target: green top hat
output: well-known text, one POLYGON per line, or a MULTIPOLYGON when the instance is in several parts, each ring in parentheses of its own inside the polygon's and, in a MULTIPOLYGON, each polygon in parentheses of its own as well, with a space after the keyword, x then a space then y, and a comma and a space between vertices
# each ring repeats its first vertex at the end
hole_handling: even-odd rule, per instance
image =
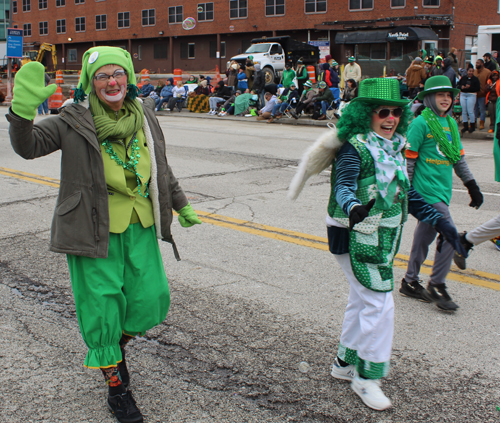
POLYGON ((444 75, 438 75, 427 79, 424 86, 424 91, 420 92, 417 96, 419 100, 423 100, 426 95, 438 92, 451 92, 454 98, 458 94, 460 90, 452 87, 450 79, 444 75))
POLYGON ((382 105, 388 105, 403 106, 408 105, 408 101, 401 99, 399 86, 399 82, 395 79, 389 78, 370 78, 370 79, 361 80, 358 91, 358 97, 354 98, 351 102, 357 101, 361 101, 366 103, 382 105))

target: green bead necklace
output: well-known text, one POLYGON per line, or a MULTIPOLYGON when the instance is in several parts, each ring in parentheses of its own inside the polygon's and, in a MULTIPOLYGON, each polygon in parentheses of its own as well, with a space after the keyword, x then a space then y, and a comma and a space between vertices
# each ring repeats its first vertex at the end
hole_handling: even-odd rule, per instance
POLYGON ((452 119, 449 115, 446 116, 447 122, 451 132, 451 144, 449 141, 442 126, 434 113, 428 107, 421 113, 428 125, 435 140, 437 141, 440 151, 454 164, 460 160, 461 156, 460 154, 459 137, 458 131, 455 124, 454 126, 452 119))
POLYGON ((140 156, 139 151, 138 140, 136 136, 137 131, 132 137, 129 143, 126 147, 126 151, 131 147, 131 153, 130 158, 127 162, 123 162, 118 156, 114 150, 109 140, 107 139, 102 142, 102 146, 104 146, 106 153, 108 153, 111 159, 113 159, 118 165, 124 169, 128 170, 135 175, 137 179, 138 191, 141 196, 145 198, 149 197, 149 189, 147 185, 145 185, 145 191, 144 195, 141 191, 141 186, 144 185, 141 181, 142 176, 137 171, 137 165, 139 161, 140 156))

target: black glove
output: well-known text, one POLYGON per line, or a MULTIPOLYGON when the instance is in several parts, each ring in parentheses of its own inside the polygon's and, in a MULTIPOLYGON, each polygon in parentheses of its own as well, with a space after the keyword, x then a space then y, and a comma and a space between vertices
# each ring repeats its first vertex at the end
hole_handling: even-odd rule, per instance
POLYGON ((477 209, 482 205, 483 201, 484 201, 483 196, 475 180, 471 180, 464 184, 467 188, 472 201, 470 202, 469 206, 477 209))
POLYGON ((369 212, 375 203, 375 199, 371 199, 366 205, 359 205, 352 207, 349 216, 349 230, 352 231, 354 225, 363 221, 369 214, 369 212))
POLYGON ((443 241, 443 237, 449 242, 457 253, 462 257, 467 258, 468 254, 466 250, 460 241, 459 236, 455 227, 447 219, 441 218, 436 222, 435 228, 440 234, 437 240, 437 251, 441 252, 443 241))

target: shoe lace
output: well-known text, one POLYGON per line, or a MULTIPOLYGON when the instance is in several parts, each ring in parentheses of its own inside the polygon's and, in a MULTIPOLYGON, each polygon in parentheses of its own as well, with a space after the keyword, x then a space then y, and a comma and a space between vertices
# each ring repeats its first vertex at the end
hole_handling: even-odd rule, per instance
POLYGON ((135 399, 131 396, 131 391, 127 391, 127 392, 120 395, 120 397, 117 402, 118 407, 122 410, 123 413, 127 415, 132 414, 138 411, 135 399))

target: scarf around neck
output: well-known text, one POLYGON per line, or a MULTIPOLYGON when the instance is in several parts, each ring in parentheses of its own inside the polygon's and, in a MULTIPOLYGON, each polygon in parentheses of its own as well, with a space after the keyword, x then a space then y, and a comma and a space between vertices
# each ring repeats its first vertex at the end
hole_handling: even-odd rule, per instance
POLYGON ((142 128, 144 123, 144 112, 139 101, 125 98, 122 108, 124 115, 117 120, 112 119, 108 114, 103 105, 95 93, 90 93, 89 98, 90 108, 96 129, 99 142, 102 142, 107 139, 117 139, 121 140, 131 136, 142 128))
POLYGON ((375 207, 384 210, 388 210, 392 207, 398 188, 404 193, 408 191, 410 187, 406 166, 406 160, 402 152, 406 142, 405 138, 399 134, 395 133, 391 140, 386 139, 372 131, 367 136, 366 146, 374 160, 376 183, 378 190, 375 207))

